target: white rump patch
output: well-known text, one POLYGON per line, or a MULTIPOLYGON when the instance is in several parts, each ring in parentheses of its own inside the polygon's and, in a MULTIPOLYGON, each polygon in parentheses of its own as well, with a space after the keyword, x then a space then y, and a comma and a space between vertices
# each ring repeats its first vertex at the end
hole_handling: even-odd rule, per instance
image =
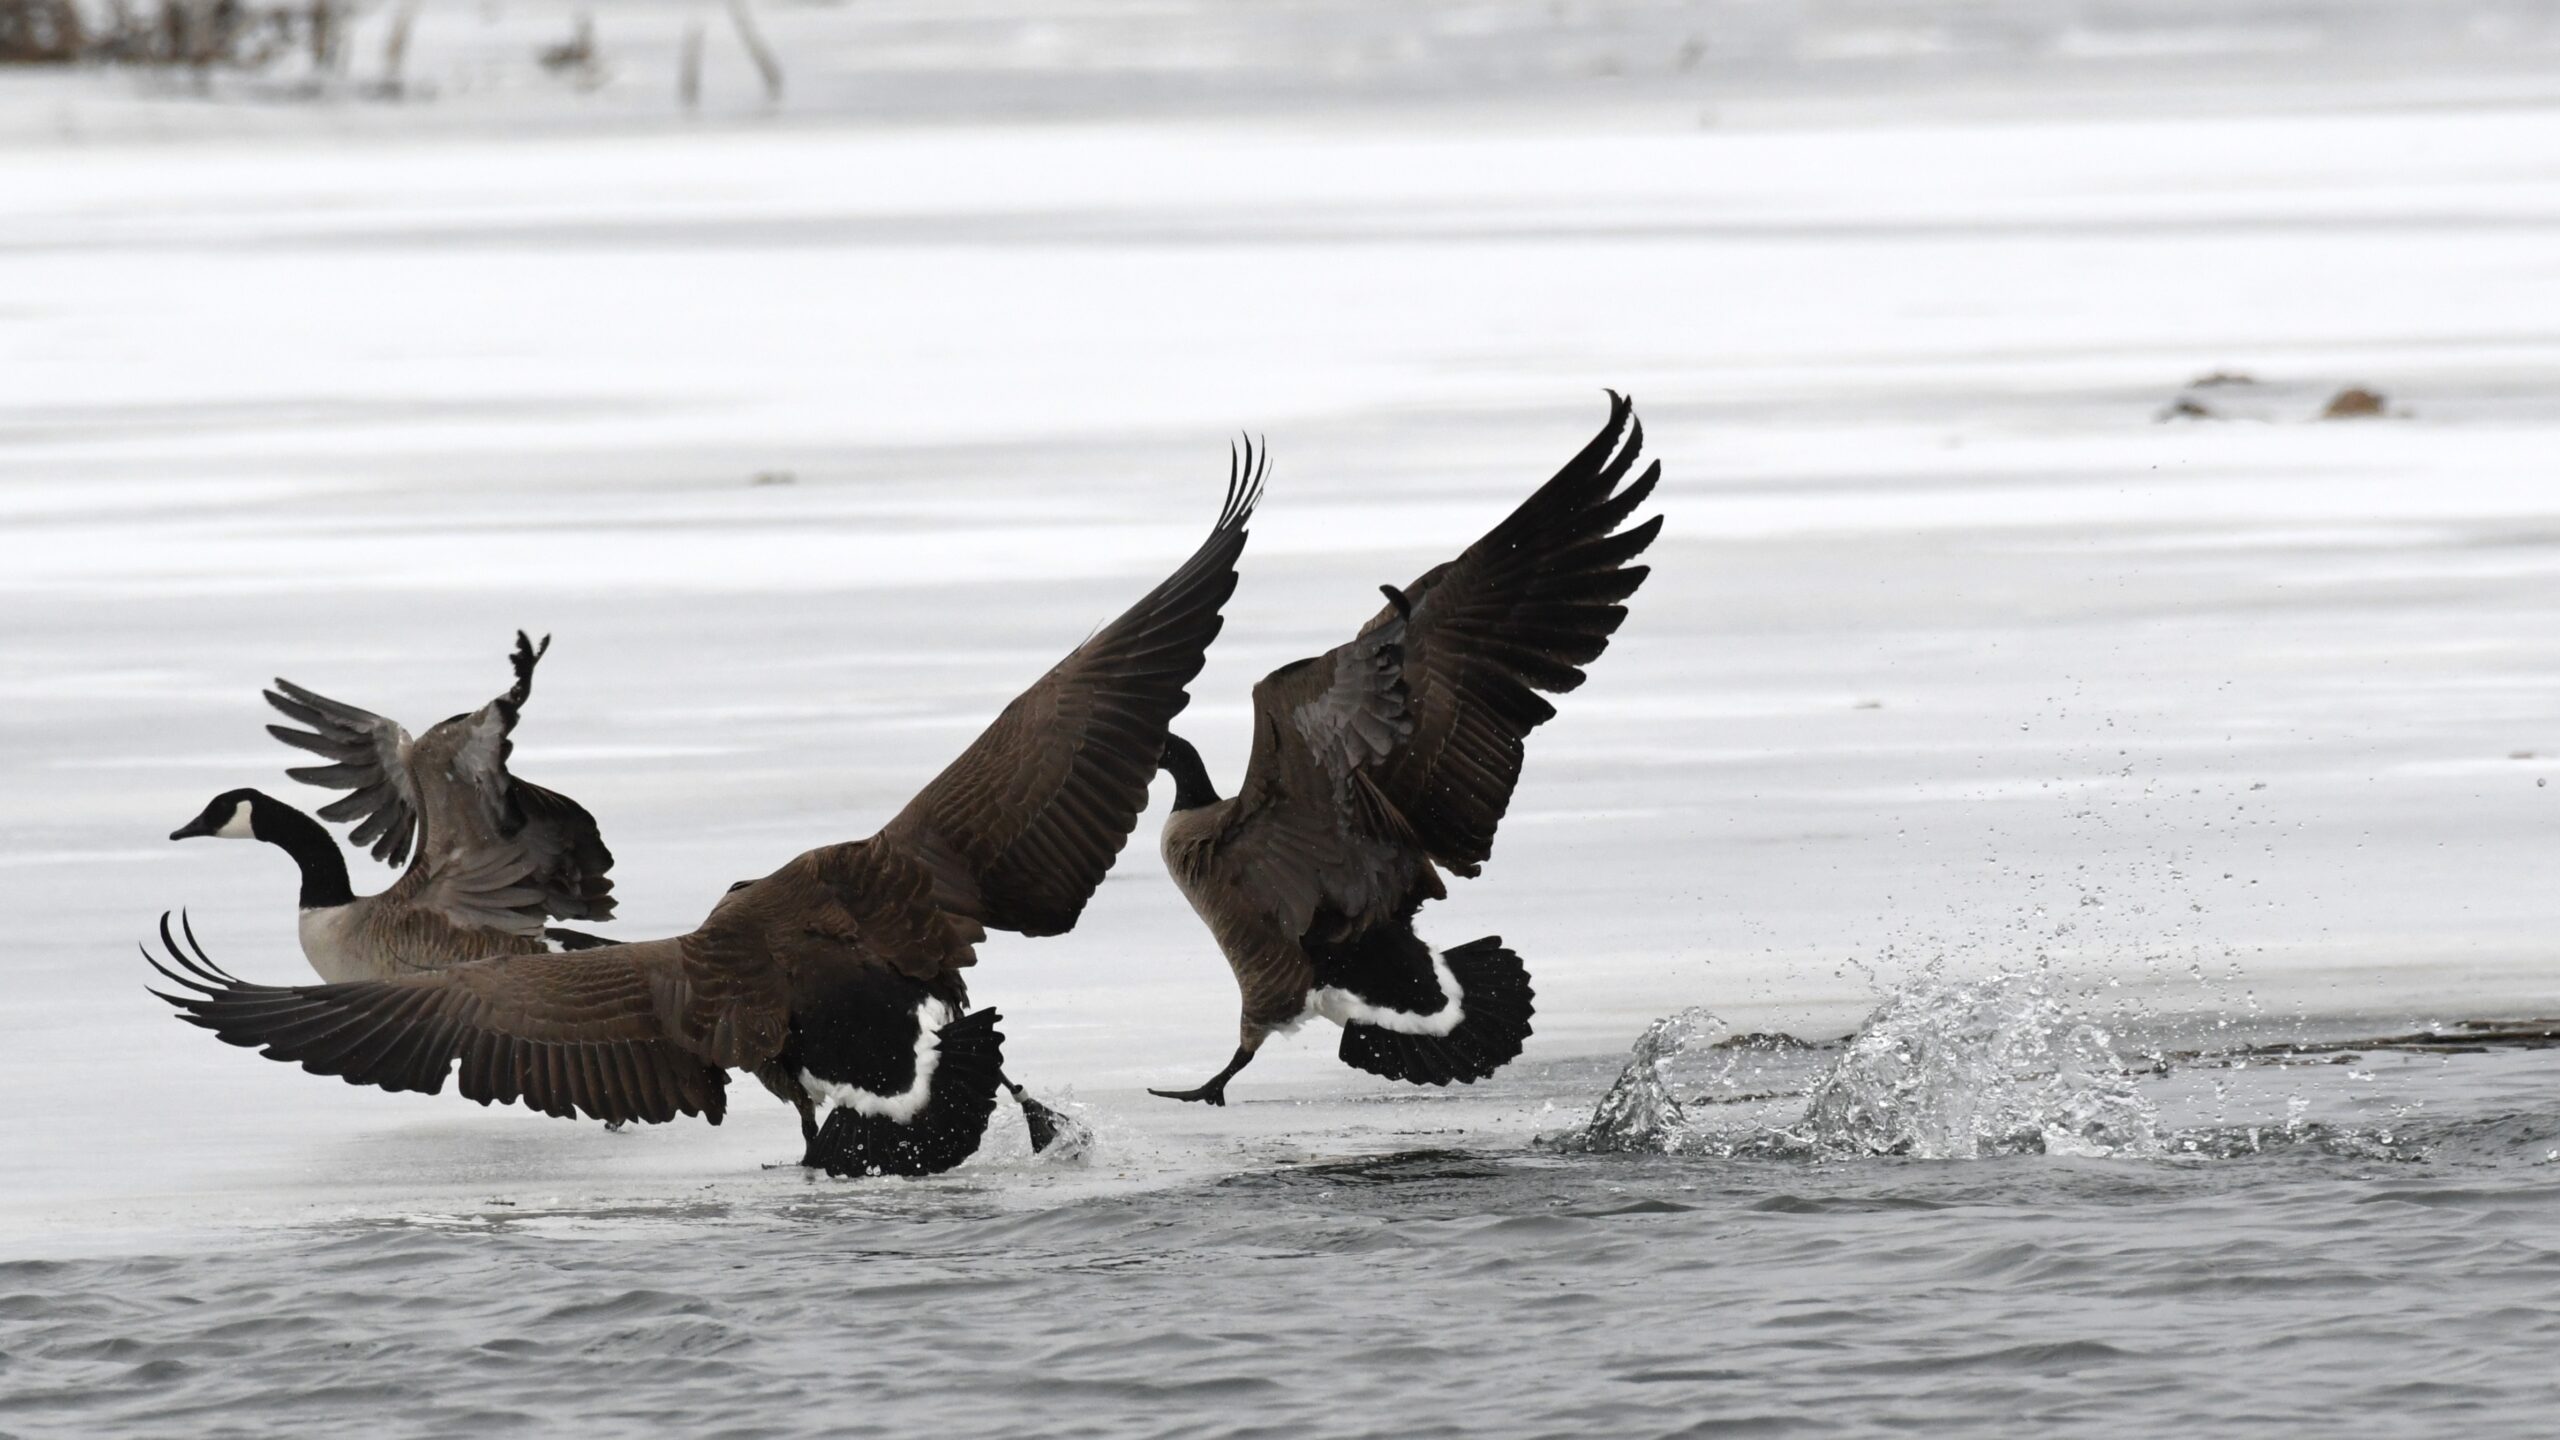
POLYGON ((1439 952, 1426 946, 1445 1003, 1433 1013, 1419 1015, 1374 1005, 1347 989, 1332 986, 1311 991, 1307 1010, 1342 1025, 1358 1023, 1402 1034, 1446 1036, 1464 1022, 1463 992, 1439 952))
POLYGON ((950 1007, 930 997, 916 1008, 917 1031, 912 1082, 906 1090, 886 1097, 854 1085, 826 1081, 804 1068, 799 1077, 806 1092, 817 1102, 848 1108, 862 1115, 884 1118, 899 1124, 909 1124, 930 1099, 931 1081, 940 1057, 936 1042, 939 1030, 954 1016, 950 1007))
POLYGON ((237 801, 232 814, 214 834, 218 838, 255 839, 252 822, 251 801, 237 801))

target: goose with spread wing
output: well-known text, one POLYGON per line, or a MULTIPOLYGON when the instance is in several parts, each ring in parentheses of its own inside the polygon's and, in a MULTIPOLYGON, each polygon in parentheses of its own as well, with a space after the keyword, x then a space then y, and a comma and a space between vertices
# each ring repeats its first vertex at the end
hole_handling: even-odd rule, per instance
POLYGON ((1261 467, 1249 451, 1231 471, 1227 502, 1210 536, 1171 576, 1014 699, 962 755, 870 839, 815 848, 725 895, 695 931, 669 939, 485 961, 395 980, 312 986, 263 986, 238 981, 163 930, 170 1004, 224 1040, 355 1083, 435 1094, 451 1074, 473 1101, 521 1103, 549 1114, 658 1122, 693 1113, 716 1124, 724 1112, 726 1071, 747 1070, 777 1093, 830 1107, 802 1162, 838 1175, 938 1173, 974 1153, 1004 1079, 996 1011, 970 1011, 964 974, 989 927, 1040 937, 1070 930, 1135 826, 1169 730, 1218 630, 1261 484, 1261 467))
POLYGON ((1446 897, 1441 871, 1472 878, 1485 863, 1520 776, 1526 735, 1557 713, 1543 694, 1574 690, 1627 616, 1622 604, 1650 573, 1632 561, 1656 539, 1661 517, 1621 529, 1658 483, 1658 462, 1621 487, 1642 451, 1643 434, 1629 401, 1613 393, 1608 424, 1574 459, 1480 540, 1402 589, 1382 585, 1388 604, 1345 645, 1274 671, 1253 688, 1254 740, 1240 792, 1220 799, 1194 746, 1170 736, 1163 761, 1177 788, 1161 837, 1166 866, 1225 954, 1243 995, 1239 1045, 1227 1067, 1198 1088, 1153 1094, 1216 1105, 1267 1038, 1318 1014, 1342 1025, 1341 1060, 1390 1079, 1437 1085, 1483 1079, 1517 1056, 1531 1030, 1534 996, 1523 961, 1493 936, 1440 952, 1415 935, 1412 921, 1423 902, 1446 897))
POLYGON ((375 895, 355 895, 345 857, 326 827, 299 808, 253 788, 225 791, 170 837, 254 838, 287 851, 301 870, 298 935, 306 958, 325 981, 379 980, 482 959, 606 943, 582 932, 546 926, 546 918, 599 922, 613 916, 612 857, 591 814, 575 801, 511 774, 512 737, 550 637, 537 645, 520 630, 511 659, 515 679, 509 689, 476 710, 441 721, 416 739, 391 720, 281 680, 264 696, 279 712, 309 728, 267 727, 275 737, 333 762, 287 770, 294 779, 351 792, 318 811, 326 820, 357 821, 350 837, 381 861, 407 867, 391 886, 375 895))

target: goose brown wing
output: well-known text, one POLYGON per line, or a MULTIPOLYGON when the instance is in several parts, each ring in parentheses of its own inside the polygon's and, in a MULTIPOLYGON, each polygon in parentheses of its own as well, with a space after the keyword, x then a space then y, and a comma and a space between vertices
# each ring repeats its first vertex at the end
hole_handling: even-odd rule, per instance
POLYGON ((520 847, 503 842, 446 846, 439 844, 431 826, 420 857, 385 896, 399 904, 431 912, 465 931, 490 931, 513 936, 537 936, 544 930, 542 891, 532 882, 530 865, 520 847))
POLYGON ((513 733, 530 693, 535 667, 549 647, 548 635, 537 645, 519 630, 511 660, 516 678, 510 689, 471 714, 435 727, 410 753, 423 775, 450 775, 460 793, 428 796, 428 842, 464 867, 493 871, 512 888, 530 889, 532 919, 605 920, 616 910, 609 873, 614 859, 592 814, 569 797, 515 777, 509 768, 513 733), (467 815, 439 815, 446 804, 468 807, 467 815))
POLYGON ((1643 432, 1629 401, 1613 392, 1608 424, 1550 480, 1457 558, 1426 573, 1364 628, 1363 635, 1398 626, 1411 734, 1368 773, 1382 796, 1402 815, 1433 859, 1455 872, 1472 876, 1487 859, 1520 774, 1526 735, 1557 712, 1542 694, 1575 690, 1626 616, 1622 603, 1647 578, 1649 568, 1629 563, 1657 538, 1662 517, 1619 529, 1659 482, 1659 462, 1620 488, 1642 451, 1643 432))
POLYGON ((418 804, 406 763, 412 737, 395 722, 280 679, 263 695, 271 706, 308 729, 270 724, 267 732, 285 743, 325 757, 331 764, 288 768, 287 775, 307 783, 350 793, 318 809, 323 819, 357 822, 349 837, 358 846, 368 846, 376 859, 395 866, 407 861, 417 824, 418 804))
POLYGON ((1255 739, 1235 808, 1233 837, 1220 849, 1237 882, 1270 906, 1286 934, 1303 937, 1321 928, 1320 915, 1355 930, 1443 892, 1410 825, 1377 786, 1375 775, 1415 733, 1408 689, 1401 675, 1403 622, 1399 615, 1323 655, 1274 670, 1254 687, 1255 739))
POLYGON ((178 993, 153 992, 221 1039, 311 1071, 389 1090, 439 1093, 453 1074, 463 1095, 483 1104, 519 1102, 551 1116, 658 1122, 697 1113, 717 1124, 724 1111, 726 1077, 719 1065, 673 1027, 689 999, 679 942, 669 941, 491 960, 389 981, 289 986, 254 985, 232 977, 205 956, 189 930, 182 948, 164 917, 160 929, 168 960, 145 954, 178 993))
POLYGON ((872 843, 904 850, 932 870, 942 907, 992 927, 1034 935, 1060 934, 1071 927, 1128 838, 1160 760, 1169 723, 1188 703, 1187 690, 1222 623, 1219 610, 1237 583, 1234 570, 1260 490, 1263 465, 1249 446, 1233 464, 1226 502, 1213 531, 1183 565, 1119 618, 1096 633, 1009 705, 977 740, 882 830, 872 843))
POLYGON ((1628 401, 1613 394, 1610 423, 1572 462, 1468 550, 1399 593, 1346 645, 1273 672, 1254 687, 1255 741, 1224 855, 1293 935, 1348 934, 1445 892, 1429 860, 1470 875, 1483 863, 1518 779, 1526 734, 1556 712, 1538 692, 1571 690, 1625 617, 1622 601, 1649 573, 1629 563, 1658 533, 1659 517, 1620 533, 1617 529, 1656 485, 1658 465, 1621 490, 1643 438, 1628 401))
MULTIPOLYGON (((802 854, 776 872, 732 894, 697 934, 705 957, 758 951, 771 957, 796 1006, 819 997, 854 972, 890 970, 927 984, 975 963, 974 945, 985 933, 976 919, 944 909, 933 868, 906 848, 874 839, 822 847, 802 854)), ((753 974, 750 968, 732 965, 703 967, 721 974, 753 974)))

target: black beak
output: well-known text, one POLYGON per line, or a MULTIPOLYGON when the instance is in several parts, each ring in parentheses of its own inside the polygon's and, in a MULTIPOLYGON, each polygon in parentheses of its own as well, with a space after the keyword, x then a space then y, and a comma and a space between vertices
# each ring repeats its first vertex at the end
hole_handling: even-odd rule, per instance
POLYGON ((201 816, 187 824, 171 832, 169 838, 173 841, 194 837, 213 835, 217 828, 201 816))

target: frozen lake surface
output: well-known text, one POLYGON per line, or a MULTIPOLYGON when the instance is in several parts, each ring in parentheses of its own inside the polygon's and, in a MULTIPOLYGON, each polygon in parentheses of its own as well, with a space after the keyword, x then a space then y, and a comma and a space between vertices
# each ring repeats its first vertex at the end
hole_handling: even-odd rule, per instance
POLYGON ((674 123, 648 74, 682 14, 663 6, 592 95, 510 72, 563 7, 420 33, 424 105, 153 95, 107 75, 0 77, 0 1073, 0 1434, 917 1434, 1494 1434, 2163 1433, 2532 1433, 2551 1414, 2560 1080, 2547 1050, 2362 1050, 2279 1062, 2246 1047, 2559 1012, 2551 861, 2560 815, 2560 41, 2536 6, 2285 5, 1979 5, 1936 27, 1892 6, 1689 6, 1713 41, 1688 66, 1673 7, 1557 7, 1432 5, 1421 42, 1319 3, 1222 8, 1211 33, 1080 6, 1040 34, 999 5, 778 10, 811 41, 784 110, 674 123), (1665 474, 1654 575, 1594 678, 1538 736, 1494 865, 1422 918, 1443 945, 1497 932, 1530 961, 1541 1013, 1522 1063, 1463 1093, 1405 1091, 1340 1066, 1314 1030, 1265 1051, 1221 1113, 1143 1095, 1204 1078, 1233 1045, 1234 987, 1155 858, 1153 813, 1072 936, 990 941, 972 990, 1005 1012, 1009 1068, 1099 1132, 1081 1163, 1032 1158, 1005 1109, 981 1157, 933 1182, 842 1185, 760 1167, 797 1151, 790 1113, 747 1088, 729 1122, 625 1133, 319 1081, 172 1023, 132 949, 170 907, 247 979, 301 977, 283 857, 162 839, 221 789, 288 783, 256 691, 276 674, 421 725, 490 696, 515 627, 558 637, 517 741, 520 772, 584 801, 616 851, 623 937, 687 929, 729 882, 877 825, 1029 679, 1187 551, 1214 508, 1235 431, 1271 438, 1271 493, 1184 731, 1230 783, 1243 765, 1252 679, 1347 636, 1376 599, 1481 531, 1600 424, 1603 385, 1632 391, 1665 474), (1648 1024, 1701 1005, 1725 1028, 1824 1041, 1679 1078, 1686 1119, 1634 1154, 1570 1148, 1648 1024), (2382 419, 2316 419, 2351 384, 2388 397, 2382 419), (1834 1044, 1880 1006, 1881 1051, 1834 1044))

